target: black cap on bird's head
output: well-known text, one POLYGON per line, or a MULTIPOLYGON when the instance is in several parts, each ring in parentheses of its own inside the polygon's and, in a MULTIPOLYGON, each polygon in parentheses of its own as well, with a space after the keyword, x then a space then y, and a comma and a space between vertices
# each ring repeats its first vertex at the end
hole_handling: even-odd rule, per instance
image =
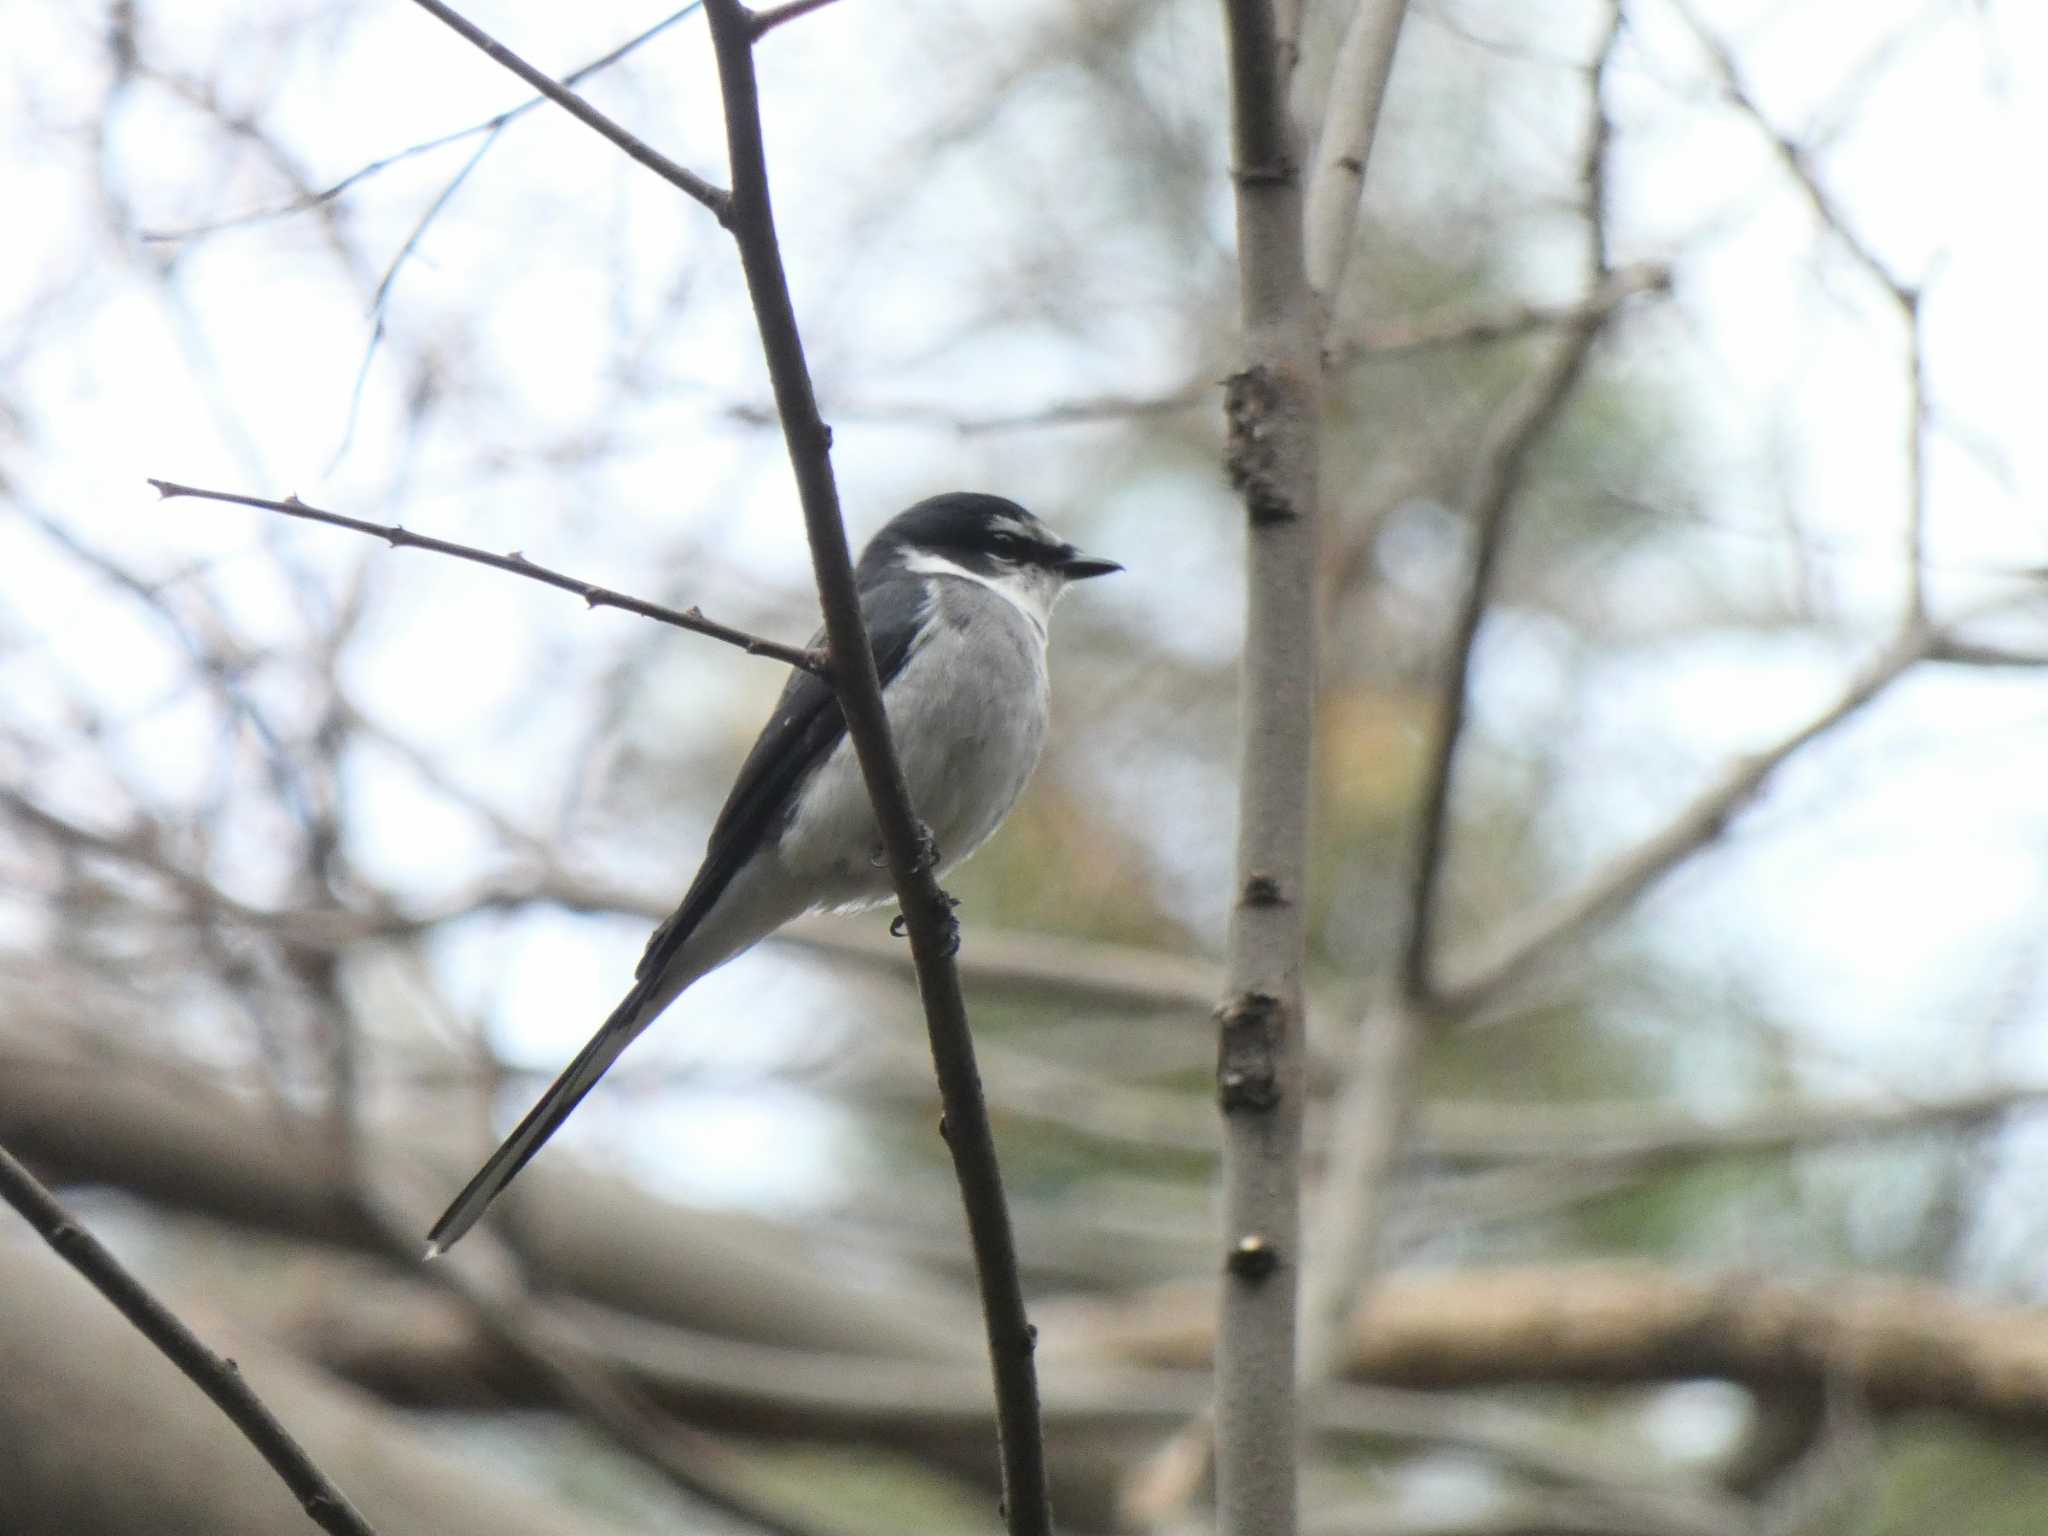
POLYGON ((875 535, 862 555, 861 565, 927 553, 984 576, 1027 570, 1046 571, 1070 582, 1121 571, 1117 562, 1085 555, 1017 503, 995 495, 972 492, 949 492, 925 499, 896 516, 875 535))

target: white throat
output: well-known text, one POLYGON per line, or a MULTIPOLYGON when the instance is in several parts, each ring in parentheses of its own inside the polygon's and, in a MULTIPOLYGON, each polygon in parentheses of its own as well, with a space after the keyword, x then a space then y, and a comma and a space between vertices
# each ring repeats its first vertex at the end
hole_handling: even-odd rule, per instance
POLYGON ((940 554, 927 550, 906 551, 903 560, 904 568, 916 574, 950 576, 976 583, 999 595, 1022 613, 1043 638, 1047 631, 1051 611, 1066 583, 1057 573, 1034 566, 1025 566, 995 575, 984 574, 967 568, 940 554))

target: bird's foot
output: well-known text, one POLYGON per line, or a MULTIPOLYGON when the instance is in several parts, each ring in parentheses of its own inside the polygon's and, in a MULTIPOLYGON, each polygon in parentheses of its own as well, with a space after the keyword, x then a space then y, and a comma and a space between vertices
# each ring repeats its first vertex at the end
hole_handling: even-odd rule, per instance
MULTIPOLYGON (((961 926, 954 912, 961 904, 959 899, 942 890, 939 894, 943 904, 942 935, 943 952, 948 956, 957 955, 961 946, 961 926)), ((899 938, 908 937, 908 919, 900 912, 891 922, 889 932, 899 938)))
MULTIPOLYGON (((919 821, 916 828, 918 851, 915 867, 919 870, 937 869, 941 859, 941 853, 934 833, 927 823, 919 821)), ((869 864, 875 868, 887 868, 888 857, 885 847, 878 843, 870 853, 869 864)))

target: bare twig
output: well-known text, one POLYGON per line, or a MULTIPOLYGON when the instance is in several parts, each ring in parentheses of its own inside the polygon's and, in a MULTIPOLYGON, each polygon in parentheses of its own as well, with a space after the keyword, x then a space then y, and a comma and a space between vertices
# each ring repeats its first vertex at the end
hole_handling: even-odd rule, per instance
POLYGON ((1643 262, 1616 269, 1578 298, 1556 303, 1515 302, 1476 310, 1471 305, 1457 305, 1407 318, 1367 325, 1354 337, 1332 344, 1331 366, 1343 366, 1365 357, 1378 357, 1406 352, 1488 344, 1520 339, 1540 331, 1602 325, 1616 308, 1641 295, 1668 293, 1672 282, 1672 270, 1661 262, 1643 262))
POLYGON ((1764 750, 1740 760, 1659 831, 1609 862, 1576 890, 1532 912, 1491 943, 1483 956, 1464 961, 1461 975, 1433 986, 1429 1005, 1442 1018, 1463 1018, 1475 1015, 1556 948, 1607 919, 1690 855, 1717 839, 1733 817, 1786 762, 1863 710, 1942 643, 1941 632, 1922 628, 1902 636, 1851 682, 1835 703, 1764 750))
POLYGON ((834 0, 785 0, 785 3, 757 12, 752 19, 752 36, 756 41, 782 25, 792 22, 834 3, 834 0))
POLYGON ((527 62, 439 0, 413 0, 417 5, 560 107, 613 143, 631 158, 646 167, 708 209, 723 224, 729 223, 731 194, 666 157, 573 92, 527 62))
POLYGON ((1302 1261, 1300 1171, 1305 1098, 1307 875, 1319 620, 1317 598, 1320 363, 1315 299, 1306 274, 1299 155, 1288 109, 1288 58, 1267 0, 1225 0, 1245 368, 1227 384, 1228 470, 1243 499, 1247 522, 1246 622, 1240 734, 1239 831, 1224 998, 1219 1008, 1218 1096, 1223 1113, 1223 1279, 1216 1357, 1216 1503, 1222 1536, 1291 1536, 1297 1522, 1295 1340, 1302 1261))
POLYGON ((1426 1003, 1436 991, 1433 975, 1440 889, 1446 869, 1456 760, 1467 716, 1471 672, 1478 634, 1491 599, 1493 575, 1530 450, 1562 409, 1583 370, 1598 331, 1591 323, 1569 331, 1499 413, 1481 450, 1467 505, 1473 555, 1451 636, 1449 656, 1425 773, 1400 949, 1398 988, 1410 1003, 1426 1003))
POLYGON ((1906 529, 1907 596, 1902 626, 1908 633, 1925 624, 1928 613, 1926 587, 1926 439, 1933 423, 1928 399, 1921 284, 1910 282, 1893 270, 1852 224, 1821 177, 1809 148, 1774 125, 1744 79, 1732 52, 1684 0, 1673 0, 1674 6, 1710 58, 1724 94, 1769 143, 1819 222, 1884 293, 1897 313, 1904 336, 1907 368, 1906 529))
MULTIPOLYGON (((363 165, 336 181, 316 189, 306 189, 290 203, 201 225, 172 229, 139 231, 140 238, 148 242, 177 242, 323 207, 356 186, 396 166, 479 135, 493 134, 548 101, 547 95, 537 95, 478 123, 416 144, 363 165)), ((613 65, 697 11, 702 0, 692 1, 595 59, 562 76, 562 85, 573 85, 613 65)))
POLYGON ((73 1267, 227 1416, 283 1481, 315 1524, 336 1536, 376 1536, 372 1528, 249 1387, 232 1360, 216 1355, 122 1265, 4 1147, 0 1147, 0 1196, 28 1221, 58 1255, 73 1267))
MULTIPOLYGON (((1385 1001, 1365 1011, 1357 1024, 1349 1067, 1332 1103, 1330 1153, 1317 1198, 1317 1228, 1321 1241, 1304 1322, 1303 1384, 1318 1384, 1337 1368, 1350 1320, 1368 1293, 1413 1106, 1410 1066, 1420 1037, 1430 1025, 1437 910, 1449 856, 1450 817, 1456 762, 1467 716, 1476 640, 1492 598, 1492 576, 1507 538, 1510 517, 1523 488, 1530 451, 1561 413, 1584 369, 1610 310, 1595 309, 1567 329, 1544 361, 1495 416, 1467 494, 1467 519, 1473 550, 1467 583, 1452 629, 1449 658, 1425 773, 1394 982, 1385 1001)), ((1614 5, 1609 29, 1587 70, 1588 120, 1580 172, 1586 224, 1586 287, 1597 294, 1611 285, 1604 217, 1605 162, 1610 136, 1601 87, 1620 30, 1620 6, 1614 5)))
MULTIPOLYGON (((1570 327, 1547 358, 1497 416, 1482 450, 1467 501, 1473 553, 1466 589, 1452 631, 1449 662, 1424 781, 1399 958, 1397 989, 1408 1005, 1426 1008, 1434 990, 1435 936, 1440 890, 1448 859, 1449 817, 1457 753, 1465 722, 1475 642, 1491 597, 1492 577, 1531 448, 1557 418, 1583 371, 1607 313, 1596 311, 1570 327)), ((1587 124, 1581 169, 1588 288, 1598 292, 1611 281, 1605 213, 1606 158, 1612 134, 1604 103, 1604 76, 1617 47, 1622 21, 1620 5, 1610 4, 1609 23, 1587 72, 1587 124)))
POLYGON ((723 97, 733 188, 727 223, 737 243, 804 516, 829 641, 832 679, 874 808, 914 959, 945 1115, 942 1126, 959 1182, 974 1254, 993 1373, 1007 1525, 1013 1536, 1050 1536, 1051 1520, 1034 1354, 1036 1337, 1026 1315, 1013 1235, 953 953, 959 945, 951 904, 924 855, 904 773, 893 743, 860 605, 830 455, 830 433, 819 413, 781 258, 771 199, 753 57, 752 16, 738 0, 706 0, 723 97))
POLYGON ((1326 326, 1354 239, 1364 178, 1408 0, 1356 0, 1334 63, 1328 103, 1308 176, 1305 220, 1306 268, 1310 285, 1324 305, 1326 326))
MULTIPOLYGON (((438 148, 480 133, 483 139, 430 203, 390 261, 376 287, 370 304, 371 332, 358 368, 341 437, 334 456, 337 463, 351 442, 371 368, 385 334, 385 318, 389 297, 400 271, 416 252, 427 233, 515 120, 549 101, 547 95, 538 95, 460 134, 446 136, 425 147, 438 148)), ((693 2, 562 78, 565 88, 609 67, 695 11, 702 0, 693 2)), ((372 170, 381 169, 415 152, 407 151, 376 164, 319 194, 320 202, 331 198, 372 170)))
POLYGON ((415 254, 431 226, 447 208, 504 133, 510 114, 493 126, 415 222, 413 228, 390 259, 373 292, 369 303, 370 333, 357 368, 339 441, 329 462, 330 468, 340 464, 352 442, 373 365, 382 344, 390 296, 402 268, 415 254))
POLYGON ((1447 1101, 1429 1106, 1418 1117, 1415 1144, 1424 1154, 1452 1162, 1627 1165, 1645 1169, 1708 1157, 1770 1153, 1859 1140, 1968 1130, 2040 1107, 2048 1097, 2048 1083, 1994 1085, 1923 1098, 1790 1100, 1723 1117, 1682 1116, 1660 1106, 1592 1101, 1538 1106, 1447 1101))
POLYGON ((1317 1389, 1333 1375, 1340 1357, 1343 1336, 1376 1263, 1383 1234, 1397 1198, 1397 1176, 1414 1115, 1411 1094, 1413 1060, 1428 1021, 1411 1000, 1397 994, 1360 1017, 1343 1078, 1330 1102, 1328 1146, 1315 1206, 1316 1260, 1308 1275, 1303 1311, 1300 1377, 1305 1390, 1317 1389))
POLYGON ((518 551, 503 555, 418 533, 393 525, 381 525, 308 505, 294 497, 278 500, 198 488, 155 478, 148 481, 165 500, 186 497, 246 506, 346 529, 381 539, 394 548, 416 548, 483 565, 576 594, 591 608, 608 607, 635 614, 722 641, 752 655, 769 657, 823 676, 826 664, 819 653, 759 637, 706 618, 695 608, 677 610, 604 587, 534 564, 518 551))

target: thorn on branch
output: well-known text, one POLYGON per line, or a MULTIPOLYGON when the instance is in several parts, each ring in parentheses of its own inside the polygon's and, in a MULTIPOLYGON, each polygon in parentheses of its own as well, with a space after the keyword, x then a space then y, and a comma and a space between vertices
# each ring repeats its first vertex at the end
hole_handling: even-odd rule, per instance
POLYGON ((687 613, 599 586, 532 562, 520 552, 505 555, 409 531, 402 526, 386 526, 309 505, 295 496, 278 500, 182 485, 150 478, 162 497, 182 496, 260 509, 344 529, 384 541, 389 547, 419 549, 504 571, 583 597, 587 608, 610 607, 717 639, 755 656, 769 656, 805 670, 818 670, 816 650, 783 645, 707 619, 694 609, 687 613))

